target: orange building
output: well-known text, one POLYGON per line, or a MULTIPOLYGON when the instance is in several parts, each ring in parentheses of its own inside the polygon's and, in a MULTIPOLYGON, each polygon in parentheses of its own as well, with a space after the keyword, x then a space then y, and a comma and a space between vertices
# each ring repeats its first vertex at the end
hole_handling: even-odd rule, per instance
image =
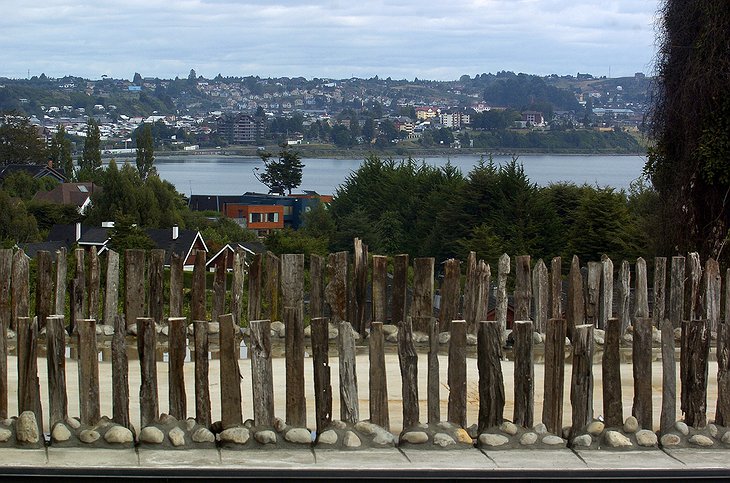
POLYGON ((271 230, 284 229, 284 206, 278 205, 257 205, 235 204, 225 204, 225 216, 237 220, 241 225, 257 232, 258 235, 265 235, 271 230))

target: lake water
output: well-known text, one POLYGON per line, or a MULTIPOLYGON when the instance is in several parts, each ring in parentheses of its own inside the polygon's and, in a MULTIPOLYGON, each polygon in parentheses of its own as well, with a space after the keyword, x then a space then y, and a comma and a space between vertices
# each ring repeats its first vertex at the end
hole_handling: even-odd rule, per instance
MULTIPOLYGON (((267 188, 257 180, 254 174, 256 168, 263 169, 263 163, 258 157, 181 155, 159 157, 154 161, 160 176, 175 185, 177 190, 187 195, 198 194, 237 195, 248 191, 267 192, 267 188)), ((632 181, 640 177, 646 157, 635 155, 624 156, 604 155, 524 155, 519 157, 529 178, 541 186, 563 181, 627 189, 632 181)), ((363 159, 335 159, 305 158, 302 183, 299 190, 312 190, 322 194, 332 194, 345 181, 346 177, 362 164, 363 159)), ((478 155, 460 155, 458 156, 417 158, 425 163, 436 166, 443 166, 449 161, 467 174, 480 159, 478 155)), ((499 164, 510 161, 510 156, 495 156, 494 161, 499 164)))

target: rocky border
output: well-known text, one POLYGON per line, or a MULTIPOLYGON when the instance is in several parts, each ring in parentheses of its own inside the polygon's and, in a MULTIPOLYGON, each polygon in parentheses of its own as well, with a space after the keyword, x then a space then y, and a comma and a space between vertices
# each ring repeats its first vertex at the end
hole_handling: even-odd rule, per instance
POLYGON ((504 421, 501 425, 488 428, 479 434, 477 440, 477 447, 487 450, 546 449, 565 449, 567 446, 567 441, 559 436, 553 434, 549 432, 543 423, 537 423, 531 428, 525 428, 508 421, 504 421))
POLYGON ((716 448, 726 449, 730 448, 730 428, 717 425, 713 423, 708 424, 705 428, 698 429, 687 425, 684 421, 677 421, 670 431, 666 431, 660 435, 659 441, 661 446, 666 449, 689 448, 716 448))
POLYGON ((284 449, 289 450, 310 449, 313 443, 312 431, 303 427, 294 427, 287 425, 281 418, 275 418, 273 426, 255 426, 255 422, 250 419, 239 425, 223 428, 221 422, 217 422, 213 425, 213 429, 216 434, 216 440, 221 448, 237 450, 250 449, 255 450, 259 449, 274 450, 284 449))
POLYGON ((405 429, 400 433, 398 446, 407 449, 430 450, 454 450, 473 449, 474 445, 473 439, 465 429, 451 422, 443 421, 436 423, 420 423, 405 429))
POLYGON ((45 442, 40 430, 34 413, 30 411, 25 411, 18 416, 0 421, 0 447, 10 447, 30 449, 39 449, 44 447, 45 442))
POLYGON ((315 446, 318 450, 325 449, 351 450, 393 448, 396 446, 396 439, 394 435, 382 427, 367 421, 361 421, 354 424, 345 422, 338 420, 333 420, 330 426, 328 427, 318 435, 315 446))
POLYGON ((138 447, 142 449, 156 449, 183 450, 191 448, 198 449, 216 449, 216 439, 214 434, 206 427, 197 423, 193 417, 186 420, 179 420, 172 416, 163 413, 157 421, 141 429, 137 439, 138 447))
POLYGON ((640 429, 637 419, 633 416, 629 416, 625 421, 622 427, 606 427, 602 421, 596 419, 590 423, 576 436, 570 442, 570 447, 576 450, 602 450, 621 451, 654 450, 658 449, 658 437, 653 431, 646 429, 640 429))
POLYGON ((78 418, 68 418, 63 422, 55 423, 51 432, 50 445, 54 447, 98 447, 112 449, 124 449, 133 448, 135 443, 135 436, 133 430, 117 424, 107 417, 102 417, 98 423, 92 426, 82 425, 78 418))

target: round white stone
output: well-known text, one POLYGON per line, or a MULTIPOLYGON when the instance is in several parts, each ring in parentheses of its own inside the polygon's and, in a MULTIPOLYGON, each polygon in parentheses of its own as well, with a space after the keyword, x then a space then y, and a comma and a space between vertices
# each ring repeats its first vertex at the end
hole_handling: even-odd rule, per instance
POLYGON ((533 428, 534 432, 540 435, 545 435, 548 431, 546 426, 544 423, 540 422, 540 423, 535 424, 533 428))
POLYGON ((338 441, 338 437, 337 433, 333 430, 327 430, 320 434, 318 439, 318 443, 321 444, 333 445, 338 441))
POLYGON ((676 430, 677 430, 682 434, 686 436, 689 434, 689 430, 688 426, 685 422, 681 421, 677 421, 675 425, 676 430))
POLYGON ((354 428, 358 431, 364 434, 371 435, 375 433, 376 429, 376 425, 373 424, 366 421, 362 421, 355 424, 354 428))
POLYGON ((346 429, 347 425, 346 423, 340 420, 334 420, 331 422, 331 426, 336 429, 346 429))
POLYGON ((680 444, 681 440, 681 439, 678 435, 669 433, 670 434, 664 434, 660 439, 661 445, 664 446, 675 446, 680 444))
POLYGON ((500 425, 499 429, 503 432, 510 435, 514 435, 517 434, 518 429, 516 425, 510 422, 504 422, 500 425))
POLYGON ((128 428, 121 426, 117 425, 112 427, 105 433, 104 438, 108 443, 113 444, 119 444, 132 443, 134 439, 133 434, 128 428))
POLYGON ((426 432, 420 431, 411 431, 406 433, 401 436, 401 440, 413 444, 422 444, 428 442, 428 436, 426 432))
POLYGON ((477 336, 473 334, 467 334, 466 343, 467 341, 467 346, 476 346, 477 344, 477 336))
POLYGON ((458 443, 467 444, 472 444, 473 442, 471 437, 467 431, 462 428, 458 428, 454 433, 455 438, 458 443))
POLYGON ((433 438, 433 444, 441 447, 445 447, 456 444, 453 438, 447 434, 443 433, 436 433, 433 438))
POLYGON ((443 345, 448 343, 450 340, 450 333, 448 332, 442 332, 438 334, 439 344, 443 345))
POLYGON ((147 426, 140 431, 139 440, 142 442, 154 444, 159 444, 163 442, 164 438, 164 434, 159 428, 152 426, 147 426))
POLYGON ((647 447, 651 447, 657 444, 658 439, 655 433, 649 430, 641 430, 636 433, 637 442, 639 446, 647 447))
POLYGON ((52 437, 53 441, 62 442, 68 441, 71 437, 71 433, 65 424, 59 423, 54 426, 52 433, 52 437))
POLYGON ((303 444, 307 444, 312 442, 311 434, 309 430, 305 428, 293 428, 286 432, 285 437, 286 440, 292 443, 303 444))
POLYGON ((372 441, 373 444, 383 446, 390 445, 394 445, 395 441, 395 437, 389 432, 383 430, 378 432, 375 436, 372 441))
POLYGON ((114 334, 114 329, 113 325, 102 325, 103 335, 108 336, 113 336, 114 334))
POLYGON ((726 444, 730 444, 730 431, 728 431, 724 433, 721 439, 722 442, 726 444))
POLYGON ((704 447, 708 447, 714 445, 714 441, 710 438, 703 435, 697 434, 690 437, 689 442, 696 445, 704 447))
POLYGON ((532 445, 536 443, 538 438, 537 434, 533 432, 526 432, 521 436, 519 441, 521 445, 532 445))
POLYGON ((355 448, 356 447, 360 447, 362 443, 359 437, 355 433, 351 431, 347 431, 343 438, 343 443, 345 447, 355 448))
POLYGON ((555 435, 548 435, 544 437, 543 436, 542 442, 543 444, 552 445, 561 445, 565 443, 565 440, 555 435))
POLYGON ((277 441, 277 437, 275 432, 271 430, 263 430, 255 433, 254 437, 257 442, 261 444, 275 444, 277 441))
POLYGON ((633 416, 629 416, 625 421, 623 426, 623 430, 627 433, 635 433, 639 428, 638 420, 633 416))
POLYGON ((218 334, 220 331, 220 327, 218 322, 209 322, 208 327, 208 333, 211 334, 218 334))
POLYGON ((25 411, 20 414, 16 422, 16 438, 18 442, 29 443, 39 443, 39 431, 37 421, 34 413, 30 411, 25 411))
POLYGON ((630 439, 626 436, 617 431, 607 431, 605 435, 605 440, 607 445, 611 447, 628 447, 633 445, 630 439))
POLYGON ((483 445, 494 447, 499 446, 505 445, 509 442, 509 438, 503 435, 499 434, 486 433, 482 433, 479 437, 479 442, 483 445))
POLYGON ((250 434, 247 428, 241 427, 233 427, 225 430, 220 433, 220 441, 225 442, 229 442, 237 444, 245 444, 249 440, 250 434))
POLYGON ((96 431, 87 429, 80 432, 79 435, 79 440, 85 443, 92 443, 96 441, 100 438, 100 434, 96 431))
POLYGON ((187 431, 192 431, 193 429, 196 425, 197 424, 195 419, 193 418, 188 418, 186 421, 186 427, 187 431))
POLYGON ((600 421, 593 421, 588 425, 587 430, 587 432, 591 435, 595 436, 599 436, 603 431, 605 427, 604 423, 600 421))
POLYGON ((718 434, 718 429, 716 425, 714 424, 709 424, 708 426, 708 430, 711 437, 716 438, 718 434))
POLYGON ((185 445, 185 433, 180 427, 175 427, 168 432, 168 437, 173 446, 177 447, 185 445))
POLYGON ((592 439, 590 435, 588 434, 585 434, 578 436, 573 439, 573 446, 588 447, 590 447, 592 443, 592 439))
POLYGON ((0 428, 0 442, 6 442, 9 440, 12 435, 12 431, 8 429, 4 428, 0 428))

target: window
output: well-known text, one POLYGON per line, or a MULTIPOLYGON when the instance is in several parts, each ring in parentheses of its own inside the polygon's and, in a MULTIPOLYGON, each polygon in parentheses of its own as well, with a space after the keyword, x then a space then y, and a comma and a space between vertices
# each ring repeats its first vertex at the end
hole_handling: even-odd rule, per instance
POLYGON ((284 206, 283 208, 283 212, 284 216, 288 216, 292 215, 293 211, 293 207, 291 206, 284 206))
POLYGON ((249 218, 249 222, 252 223, 258 223, 262 222, 262 214, 260 213, 250 213, 249 218))
POLYGON ((273 213, 267 213, 266 216, 266 221, 272 223, 277 223, 279 220, 279 214, 275 212, 273 213))

